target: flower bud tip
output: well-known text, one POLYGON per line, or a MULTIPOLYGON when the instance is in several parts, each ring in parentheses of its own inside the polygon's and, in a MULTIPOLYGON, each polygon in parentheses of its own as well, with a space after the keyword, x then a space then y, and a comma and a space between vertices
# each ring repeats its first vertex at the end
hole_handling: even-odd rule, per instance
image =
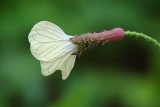
POLYGON ((108 31, 100 32, 102 33, 101 36, 100 36, 102 41, 105 42, 109 42, 122 40, 124 37, 124 30, 121 28, 115 28, 113 29, 108 31))

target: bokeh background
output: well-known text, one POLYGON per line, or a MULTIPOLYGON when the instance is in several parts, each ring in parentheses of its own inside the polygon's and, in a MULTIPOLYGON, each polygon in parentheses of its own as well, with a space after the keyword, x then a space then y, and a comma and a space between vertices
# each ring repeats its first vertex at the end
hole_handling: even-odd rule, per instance
POLYGON ((71 35, 82 34, 88 32, 97 32, 117 27, 121 27, 127 30, 142 32, 160 41, 160 0, 81 0, 5 0, 1 0, 0 3, 0 107, 160 107, 160 50, 159 48, 144 40, 130 37, 118 42, 108 43, 103 46, 99 46, 89 50, 83 54, 80 58, 77 58, 74 68, 71 72, 69 78, 64 81, 62 80, 60 70, 47 77, 42 76, 40 72, 40 66, 39 61, 34 58, 31 54, 28 39, 28 35, 33 25, 42 20, 50 21, 61 27, 66 33, 71 35))

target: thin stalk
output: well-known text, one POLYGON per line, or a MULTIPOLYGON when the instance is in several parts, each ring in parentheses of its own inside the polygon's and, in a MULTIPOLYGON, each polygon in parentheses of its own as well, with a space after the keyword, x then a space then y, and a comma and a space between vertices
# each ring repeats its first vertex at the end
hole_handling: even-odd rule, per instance
POLYGON ((155 39, 151 38, 151 37, 146 35, 142 33, 133 32, 129 31, 127 31, 123 34, 126 36, 130 37, 134 36, 132 37, 136 37, 140 38, 138 37, 143 38, 148 41, 152 43, 160 48, 160 43, 155 39))

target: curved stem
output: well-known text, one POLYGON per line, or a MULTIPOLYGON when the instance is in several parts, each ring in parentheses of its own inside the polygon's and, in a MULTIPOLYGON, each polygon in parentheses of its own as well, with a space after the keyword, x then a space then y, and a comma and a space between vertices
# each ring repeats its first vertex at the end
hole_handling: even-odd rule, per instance
POLYGON ((157 45, 160 49, 160 44, 157 40, 150 37, 142 33, 133 32, 129 31, 126 31, 124 34, 124 35, 130 37, 128 36, 139 37, 143 38, 152 43, 155 45, 157 45))

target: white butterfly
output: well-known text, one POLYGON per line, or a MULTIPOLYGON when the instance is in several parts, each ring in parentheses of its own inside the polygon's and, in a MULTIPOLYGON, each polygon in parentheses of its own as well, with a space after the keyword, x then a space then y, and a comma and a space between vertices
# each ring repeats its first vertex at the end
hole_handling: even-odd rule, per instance
POLYGON ((72 54, 76 52, 77 46, 70 41, 71 36, 66 35, 61 28, 60 28, 56 25, 50 22, 45 21, 41 21, 35 25, 34 26, 29 34, 28 38, 30 43, 30 48, 31 52, 35 58, 39 60, 41 65, 41 71, 44 76, 46 76, 50 75, 56 71, 57 70, 61 70, 63 80, 67 78, 69 75, 74 65, 76 57, 77 56, 72 54))

